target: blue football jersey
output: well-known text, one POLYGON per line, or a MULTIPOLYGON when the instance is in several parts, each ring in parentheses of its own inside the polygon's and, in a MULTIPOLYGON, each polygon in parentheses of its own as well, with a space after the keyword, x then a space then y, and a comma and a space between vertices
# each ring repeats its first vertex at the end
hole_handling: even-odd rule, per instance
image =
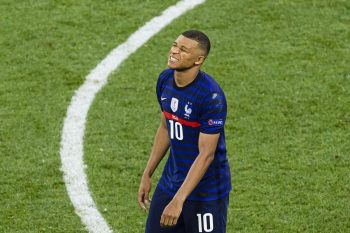
POLYGON ((226 98, 222 90, 214 79, 204 72, 200 71, 194 81, 184 87, 178 87, 175 82, 173 69, 166 69, 160 75, 157 82, 156 90, 158 101, 162 111, 166 118, 167 125, 170 142, 170 149, 168 158, 158 185, 162 189, 171 195, 175 195, 185 179, 189 170, 199 153, 198 145, 200 132, 207 134, 213 134, 220 133, 214 159, 200 182, 187 199, 205 201, 216 200, 227 195, 231 189, 231 179, 230 170, 227 157, 224 128, 227 112, 226 98))

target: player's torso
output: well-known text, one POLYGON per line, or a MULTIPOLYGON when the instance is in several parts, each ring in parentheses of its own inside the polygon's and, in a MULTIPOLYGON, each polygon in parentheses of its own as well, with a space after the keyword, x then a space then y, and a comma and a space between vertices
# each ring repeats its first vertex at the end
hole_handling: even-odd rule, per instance
MULTIPOLYGON (((220 90, 213 88, 213 84, 211 80, 204 72, 200 72, 194 81, 184 88, 178 88, 175 83, 173 74, 170 70, 166 70, 161 76, 157 85, 157 93, 161 108, 166 118, 168 133, 170 141, 170 152, 159 184, 162 189, 174 195, 179 188, 186 177, 189 170, 199 154, 198 144, 200 132, 207 133, 207 126, 214 127, 216 123, 208 118, 208 109, 215 108, 216 105, 210 104, 210 100, 216 98, 220 90), (215 89, 214 96, 212 90, 215 89)), ((222 129, 214 159, 207 171, 195 189, 188 198, 190 200, 214 200, 227 194, 230 189, 230 174, 227 161, 223 130, 222 129)))
POLYGON ((161 105, 167 122, 169 137, 172 141, 177 141, 177 144, 183 142, 185 143, 194 140, 198 140, 200 123, 199 122, 201 102, 203 98, 203 94, 200 87, 199 82, 201 80, 195 80, 195 83, 191 84, 191 85, 184 88, 177 88, 174 82, 173 76, 167 80, 167 81, 161 95, 161 105))

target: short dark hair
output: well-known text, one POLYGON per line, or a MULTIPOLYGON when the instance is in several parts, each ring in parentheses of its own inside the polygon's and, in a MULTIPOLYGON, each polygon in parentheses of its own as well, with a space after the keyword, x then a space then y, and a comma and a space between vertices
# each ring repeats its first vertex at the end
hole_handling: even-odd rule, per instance
POLYGON ((197 30, 189 30, 184 32, 183 31, 182 35, 188 38, 196 41, 199 43, 199 47, 204 50, 204 51, 207 57, 210 51, 211 45, 209 38, 202 32, 197 30))

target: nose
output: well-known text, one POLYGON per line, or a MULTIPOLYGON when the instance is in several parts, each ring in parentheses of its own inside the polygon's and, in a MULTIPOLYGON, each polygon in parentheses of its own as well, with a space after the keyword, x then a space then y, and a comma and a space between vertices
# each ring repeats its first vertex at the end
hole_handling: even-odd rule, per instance
POLYGON ((177 46, 172 46, 170 52, 175 54, 179 53, 179 48, 175 47, 177 46))

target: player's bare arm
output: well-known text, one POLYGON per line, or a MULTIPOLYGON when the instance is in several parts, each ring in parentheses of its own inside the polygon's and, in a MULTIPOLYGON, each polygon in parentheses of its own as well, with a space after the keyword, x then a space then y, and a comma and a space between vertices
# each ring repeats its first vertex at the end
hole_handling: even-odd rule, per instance
POLYGON ((192 165, 182 185, 172 200, 167 206, 164 210, 161 219, 160 223, 162 227, 168 227, 175 226, 179 217, 181 213, 183 204, 186 199, 198 184, 206 172, 209 166, 213 160, 219 137, 221 133, 215 134, 208 134, 200 133, 199 140, 199 154, 198 156, 192 165))
POLYGON ((152 150, 141 180, 139 188, 138 196, 139 208, 146 210, 149 206, 150 201, 149 194, 151 190, 151 178, 155 170, 166 153, 168 149, 170 144, 169 140, 167 127, 165 118, 163 114, 161 114, 161 122, 157 130, 154 140, 152 150))

